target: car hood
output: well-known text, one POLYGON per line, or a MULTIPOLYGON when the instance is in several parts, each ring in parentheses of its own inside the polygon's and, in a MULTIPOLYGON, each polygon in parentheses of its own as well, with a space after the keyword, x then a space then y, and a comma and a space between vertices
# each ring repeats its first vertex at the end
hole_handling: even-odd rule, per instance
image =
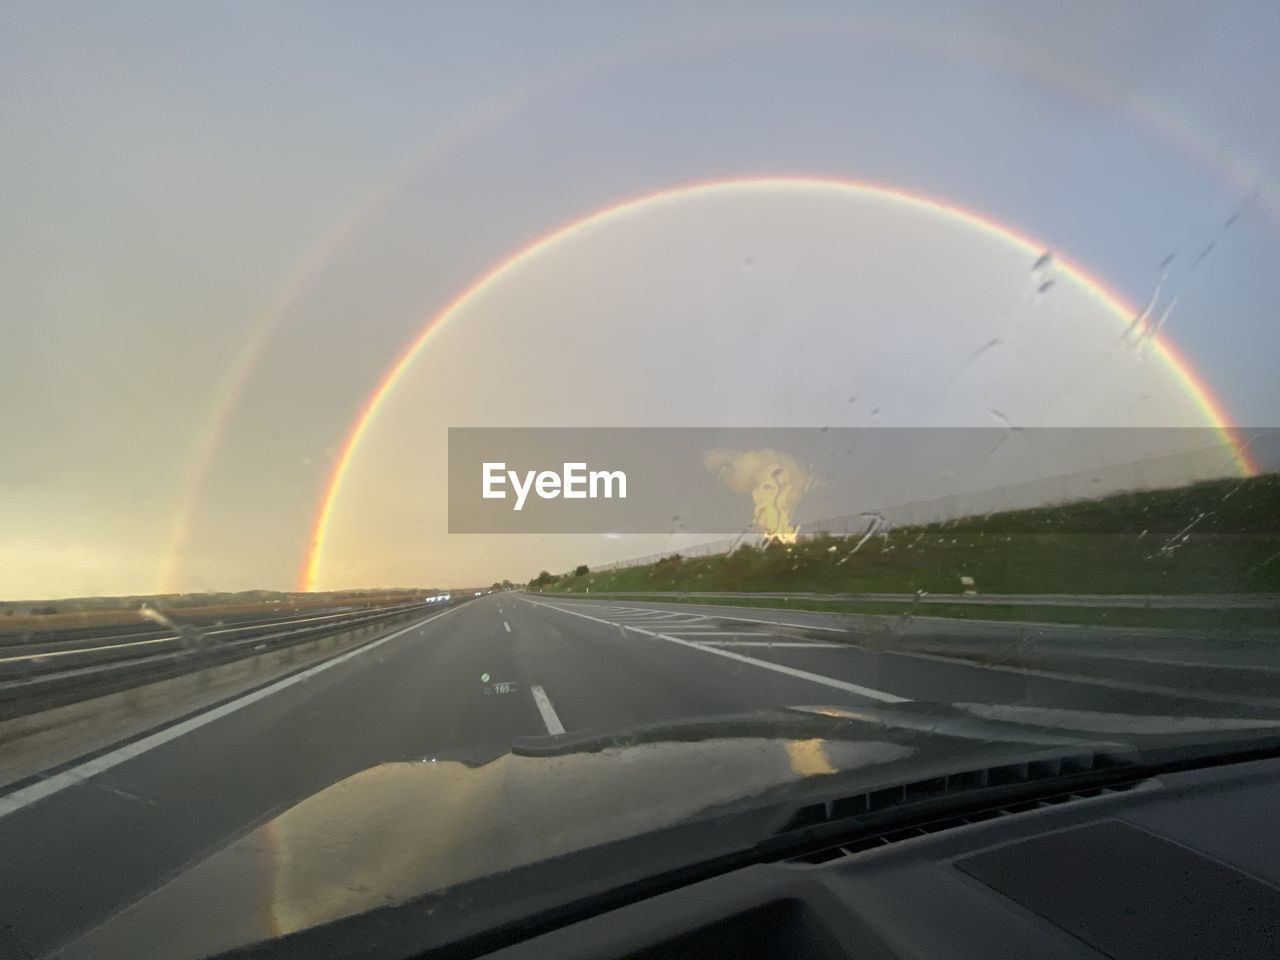
MULTIPOLYGON (((724 817, 737 811, 783 810, 782 801, 831 784, 866 789, 999 763, 1070 753, 1132 750, 1135 717, 1057 711, 1051 716, 1002 715, 1000 707, 912 703, 855 710, 814 706, 515 742, 511 751, 479 764, 441 757, 384 763, 353 774, 282 812, 127 908, 61 951, 59 957, 204 957, 463 885, 536 864, 703 818, 724 817)), ((1188 732, 1187 718, 1147 718, 1137 737, 1188 732)), ((748 827, 757 835, 770 825, 758 817, 748 827)))

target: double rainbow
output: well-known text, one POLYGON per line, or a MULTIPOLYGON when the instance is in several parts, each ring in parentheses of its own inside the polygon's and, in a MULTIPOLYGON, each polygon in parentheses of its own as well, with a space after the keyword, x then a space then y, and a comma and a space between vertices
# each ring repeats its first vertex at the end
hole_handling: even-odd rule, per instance
MULTIPOLYGON (((852 193, 886 200, 958 222, 1024 249, 1031 262, 1045 250, 1044 245, 1005 225, 955 205, 913 193, 862 181, 820 177, 771 175, 707 181, 666 188, 612 204, 572 220, 528 242, 471 283, 425 323, 423 329, 389 367, 368 397, 364 400, 335 457, 320 496, 298 580, 298 590, 316 589, 326 540, 343 484, 362 442, 382 406, 431 337, 478 296, 502 280, 512 270, 586 229, 615 220, 649 205, 669 203, 714 192, 730 192, 765 188, 852 193)), ((1217 430, 1233 451, 1240 473, 1251 476, 1257 469, 1218 401, 1184 358, 1163 336, 1153 339, 1153 355, 1164 364, 1200 410, 1208 426, 1217 430)), ((1094 299, 1115 316, 1122 329, 1127 329, 1138 311, 1100 281, 1069 261, 1055 255, 1056 269, 1084 289, 1094 299)))
POLYGON ((930 28, 916 19, 877 18, 861 12, 851 17, 786 18, 761 24, 732 23, 674 41, 643 41, 635 47, 557 69, 512 90, 426 144, 422 152, 380 183, 321 239, 277 293, 230 366, 202 429, 197 430, 169 549, 155 592, 174 592, 182 587, 184 559, 206 479, 244 390, 266 348, 313 279, 324 272, 366 224, 428 167, 480 133, 497 125, 531 102, 548 99, 623 68, 667 57, 704 56, 716 49, 818 36, 900 45, 928 56, 987 63, 1016 77, 1100 110, 1120 112, 1139 127, 1219 178, 1233 191, 1256 202, 1274 220, 1280 220, 1280 192, 1246 161, 1223 153, 1216 137, 1158 103, 1127 98, 1117 101, 1112 90, 1073 63, 1051 61, 1036 51, 994 38, 969 35, 940 22, 930 28))

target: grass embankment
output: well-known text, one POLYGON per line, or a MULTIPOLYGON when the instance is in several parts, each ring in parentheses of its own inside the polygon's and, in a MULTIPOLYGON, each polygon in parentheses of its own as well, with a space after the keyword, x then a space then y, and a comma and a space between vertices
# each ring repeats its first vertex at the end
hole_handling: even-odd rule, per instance
MULTIPOLYGON (((1280 592, 1280 473, 1256 477, 1209 481, 1174 489, 1128 493, 1091 500, 886 531, 867 538, 822 536, 791 545, 773 544, 764 549, 743 548, 728 556, 665 559, 651 565, 562 577, 541 587, 545 592, 740 592, 960 594, 962 577, 972 577, 978 593, 1151 594, 1155 595, 1280 592)), ((868 613, 913 613, 917 615, 1125 625, 1232 627, 1276 622, 1271 611, 1156 610, 1113 608, 911 605, 851 601, 806 603, 802 598, 766 602, 765 598, 735 598, 721 602, 868 613)))

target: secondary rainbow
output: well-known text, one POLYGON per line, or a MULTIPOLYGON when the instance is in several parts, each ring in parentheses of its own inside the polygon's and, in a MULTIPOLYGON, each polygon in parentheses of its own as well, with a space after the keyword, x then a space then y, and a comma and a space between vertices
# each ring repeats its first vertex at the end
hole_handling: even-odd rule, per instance
MULTIPOLYGON (((316 586, 326 538, 343 482, 366 434, 386 398, 390 395, 418 354, 438 330, 471 301, 513 269, 588 226, 601 224, 651 204, 669 202, 709 192, 757 188, 846 191, 890 200, 958 220, 1024 248, 1031 259, 1039 256, 1046 247, 1013 229, 950 203, 868 182, 823 177, 770 175, 718 180, 678 185, 636 196, 580 216, 527 243, 470 284, 427 321, 418 336, 400 354, 362 404, 334 460, 318 503, 298 581, 299 590, 312 590, 316 586)), ((1200 409, 1208 424, 1222 433, 1232 447, 1241 473, 1249 476, 1257 470, 1218 401, 1165 336, 1156 337, 1152 351, 1167 367, 1200 409)), ((1112 312, 1126 328, 1138 311, 1098 280, 1055 253, 1056 267, 1112 312)))
POLYGON ((197 432, 167 556, 156 592, 177 591, 184 574, 182 567, 205 479, 242 392, 268 344, 311 280, 322 272, 367 222, 433 161, 468 140, 478 131, 494 126, 520 106, 618 68, 660 56, 697 55, 717 47, 761 41, 774 42, 787 36, 839 34, 921 47, 939 56, 986 61, 1085 103, 1121 111, 1206 169, 1220 171, 1226 184, 1243 199, 1256 201, 1275 219, 1280 220, 1280 191, 1262 179, 1257 169, 1222 153, 1217 140, 1156 104, 1127 100, 1120 104, 1096 78, 1013 45, 963 35, 941 27, 931 34, 916 22, 878 21, 861 14, 850 20, 811 19, 722 28, 673 43, 644 42, 632 49, 556 70, 506 94, 426 146, 422 152, 381 183, 313 248, 259 321, 232 364, 217 395, 204 429, 197 432))

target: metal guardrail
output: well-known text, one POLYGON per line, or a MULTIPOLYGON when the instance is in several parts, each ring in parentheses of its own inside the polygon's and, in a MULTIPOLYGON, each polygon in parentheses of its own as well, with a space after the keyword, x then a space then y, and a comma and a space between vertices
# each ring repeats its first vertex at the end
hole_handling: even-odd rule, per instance
POLYGON ((0 720, 21 716, 265 653, 336 634, 367 630, 371 635, 379 628, 422 616, 433 609, 454 606, 468 597, 437 604, 409 603, 374 609, 309 617, 275 618, 227 626, 186 626, 176 633, 170 630, 136 631, 134 635, 111 633, 35 643, 0 645, 0 720))
POLYGON ((48 656, 54 657, 93 647, 143 645, 159 640, 173 639, 177 633, 199 634, 205 637, 222 637, 280 626, 327 620, 335 622, 359 614, 383 611, 406 604, 397 604, 308 614, 296 611, 268 616, 243 616, 229 620, 221 619, 211 622, 175 623, 154 619, 150 622, 31 631, 0 635, 0 664, 10 660, 48 656))
MULTIPOLYGON (((102 624, 46 626, 37 622, 21 628, 11 627, 6 618, 0 618, 0 657, 8 656, 21 647, 42 644, 58 644, 88 639, 105 641, 109 638, 118 641, 164 636, 174 632, 156 619, 150 618, 136 606, 126 610, 115 610, 110 612, 130 614, 130 619, 123 622, 102 624)), ((379 607, 335 604, 331 607, 310 612, 296 609, 265 605, 259 610, 220 614, 213 620, 203 608, 195 607, 189 612, 183 608, 169 609, 161 607, 153 608, 181 620, 196 616, 192 623, 195 628, 207 630, 253 626, 302 620, 319 615, 334 617, 372 611, 379 607)))

